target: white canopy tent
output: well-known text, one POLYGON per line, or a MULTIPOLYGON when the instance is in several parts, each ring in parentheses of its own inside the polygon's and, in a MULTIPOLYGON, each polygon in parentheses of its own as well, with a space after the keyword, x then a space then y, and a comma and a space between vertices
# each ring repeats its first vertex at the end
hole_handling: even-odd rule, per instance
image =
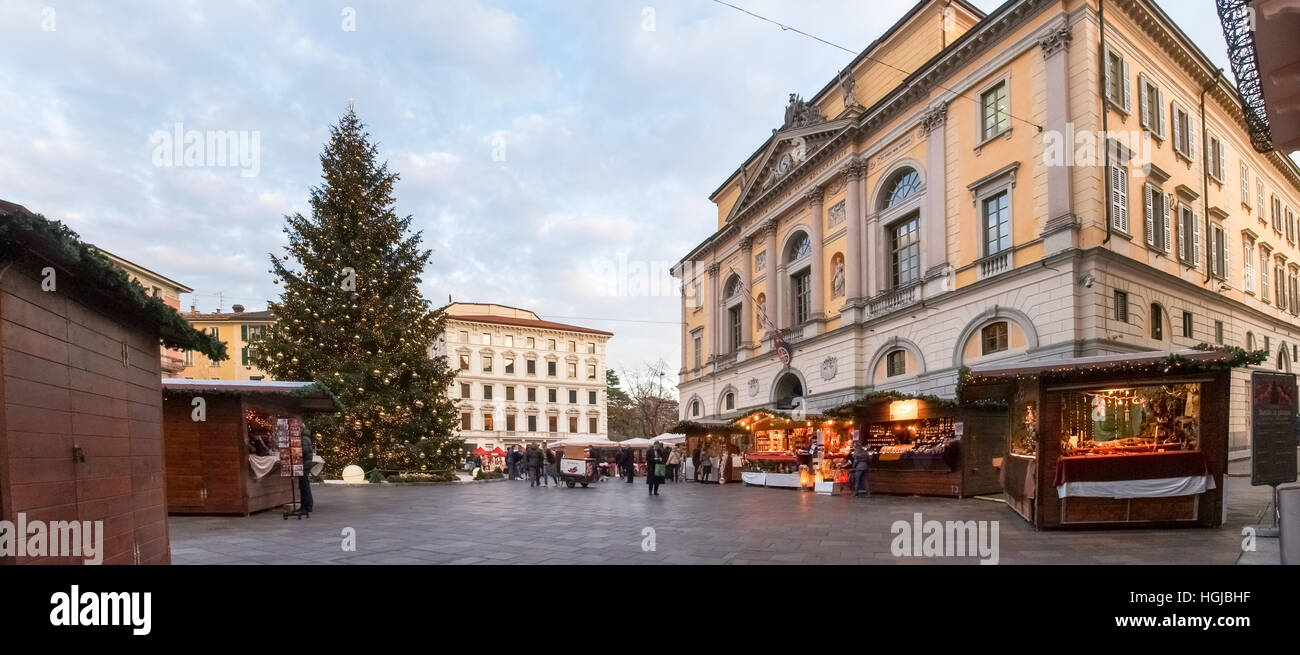
POLYGON ((644 448, 652 445, 652 440, 644 438, 634 438, 612 443, 618 446, 624 446, 632 448, 644 448))
POLYGON ((682 434, 668 433, 663 433, 651 439, 650 442, 662 443, 669 445, 674 445, 684 443, 686 439, 686 435, 682 434))
POLYGON ((591 436, 586 437, 576 437, 548 442, 549 447, 563 446, 568 447, 611 447, 618 446, 620 442, 615 442, 606 438, 591 436))

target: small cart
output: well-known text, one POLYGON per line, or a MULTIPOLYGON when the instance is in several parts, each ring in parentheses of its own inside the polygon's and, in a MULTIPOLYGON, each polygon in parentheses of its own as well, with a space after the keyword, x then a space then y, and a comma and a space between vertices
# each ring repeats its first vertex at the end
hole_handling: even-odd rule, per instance
POLYGON ((572 488, 579 484, 586 488, 590 483, 599 481, 600 477, 595 458, 561 458, 560 462, 559 479, 565 482, 568 487, 572 488))

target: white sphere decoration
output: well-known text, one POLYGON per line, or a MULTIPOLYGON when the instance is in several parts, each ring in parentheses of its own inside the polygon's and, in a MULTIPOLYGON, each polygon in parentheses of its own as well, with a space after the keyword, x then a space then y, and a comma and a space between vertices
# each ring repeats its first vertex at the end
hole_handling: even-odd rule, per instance
POLYGON ((354 465, 349 465, 342 470, 342 480, 346 483, 360 483, 364 482, 364 471, 360 466, 354 465))

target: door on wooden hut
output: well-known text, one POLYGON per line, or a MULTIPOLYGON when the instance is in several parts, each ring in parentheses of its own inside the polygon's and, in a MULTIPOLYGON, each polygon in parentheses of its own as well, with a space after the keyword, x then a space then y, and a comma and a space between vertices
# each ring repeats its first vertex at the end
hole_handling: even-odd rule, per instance
POLYGON ((201 427, 205 424, 191 419, 192 396, 177 396, 165 398, 168 404, 173 405, 167 413, 166 438, 166 474, 169 511, 202 512, 206 508, 207 492, 205 481, 201 427))

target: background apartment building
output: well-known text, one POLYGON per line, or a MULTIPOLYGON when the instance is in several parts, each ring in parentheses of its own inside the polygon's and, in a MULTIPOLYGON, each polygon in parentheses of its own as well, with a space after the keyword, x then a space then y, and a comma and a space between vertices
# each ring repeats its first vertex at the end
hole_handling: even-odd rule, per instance
POLYGON ((445 338, 439 346, 459 373, 449 392, 461 414, 461 435, 470 445, 487 449, 531 442, 552 441, 576 435, 607 437, 606 343, 613 335, 609 332, 542 320, 534 312, 495 304, 454 303, 442 308, 448 315, 445 338))
MULTIPOLYGON (((181 294, 192 293, 193 289, 142 266, 96 247, 95 249, 127 274, 129 278, 141 284, 148 293, 160 299, 166 304, 179 312, 181 294)), ((175 377, 185 368, 185 355, 183 351, 160 346, 161 369, 162 377, 175 377)))
POLYGON ((219 309, 211 314, 193 311, 182 313, 182 317, 198 330, 208 332, 227 345, 228 360, 216 363, 201 354, 186 351, 184 355, 184 367, 176 377, 195 379, 234 380, 256 380, 271 379, 254 364, 254 353, 258 342, 275 320, 270 310, 247 312, 242 305, 235 304, 230 313, 224 313, 219 309))

